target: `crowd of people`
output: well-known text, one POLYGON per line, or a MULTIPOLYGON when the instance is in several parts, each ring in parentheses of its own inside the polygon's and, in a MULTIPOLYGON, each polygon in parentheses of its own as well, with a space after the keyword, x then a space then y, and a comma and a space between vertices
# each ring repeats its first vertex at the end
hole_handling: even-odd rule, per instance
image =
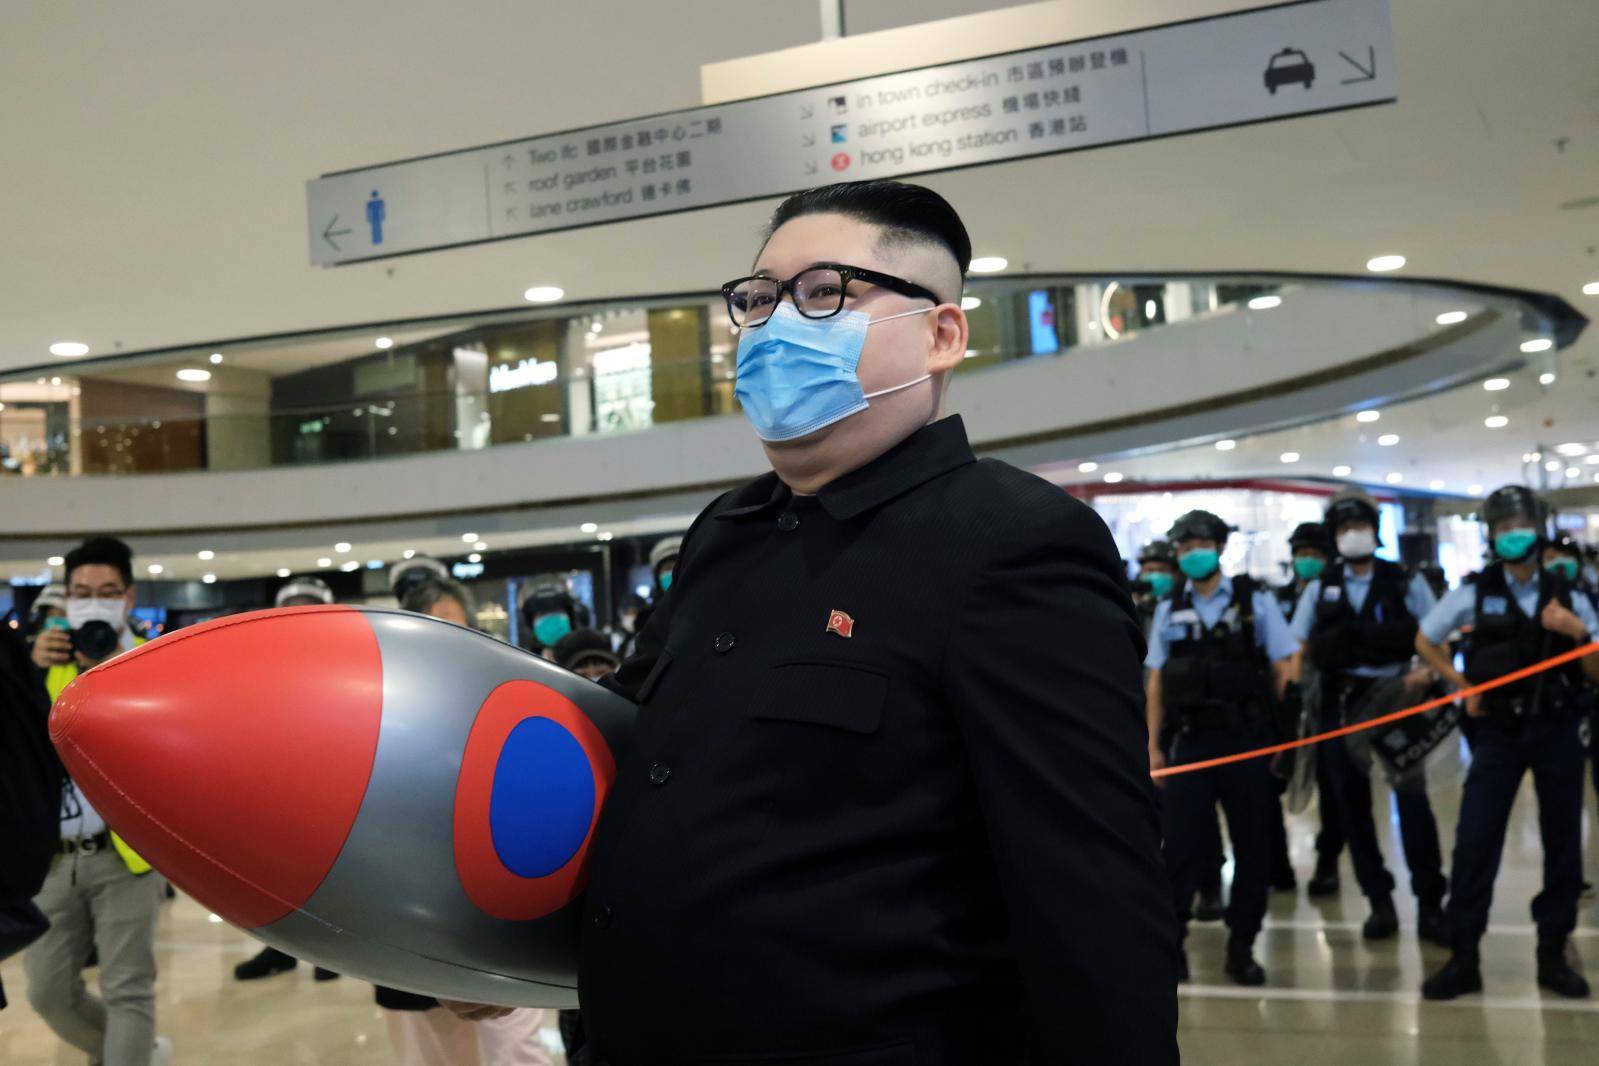
POLYGON ((1308 895, 1326 898, 1340 888, 1339 857, 1345 849, 1370 910, 1361 935, 1374 942, 1399 934, 1395 879, 1385 859, 1373 810, 1373 777, 1389 781, 1417 912, 1417 936, 1450 949, 1450 959, 1421 986, 1426 999, 1447 1000, 1482 989, 1480 950, 1513 802, 1529 770, 1537 793, 1544 860, 1544 888, 1532 902, 1538 985, 1565 997, 1586 998, 1590 990, 1569 949, 1584 884, 1580 840, 1586 760, 1592 757, 1598 656, 1584 656, 1479 694, 1473 688, 1588 644, 1599 631, 1594 555, 1567 535, 1553 533, 1546 503, 1524 486, 1506 486, 1487 497, 1481 509, 1493 556, 1455 589, 1435 589, 1429 576, 1378 556, 1378 507, 1359 490, 1333 496, 1322 523, 1302 523, 1290 536, 1292 576, 1277 588, 1220 572, 1219 558, 1234 530, 1209 511, 1191 511, 1138 554, 1134 593, 1147 628, 1146 697, 1152 768, 1180 770, 1161 778, 1164 852, 1179 924, 1224 918, 1228 932, 1225 973, 1240 986, 1262 985, 1267 975, 1252 953, 1272 891, 1295 891, 1298 882, 1288 859, 1283 804, 1294 757, 1252 758, 1184 774, 1180 765, 1216 759, 1333 729, 1372 721, 1380 740, 1358 733, 1313 745, 1320 826, 1308 895), (1427 755, 1463 740, 1471 749, 1449 873, 1427 786, 1427 755), (1464 699, 1429 712, 1425 732, 1385 717, 1431 693, 1466 692, 1464 699), (1234 861, 1230 895, 1221 907, 1219 806, 1225 818, 1234 861))

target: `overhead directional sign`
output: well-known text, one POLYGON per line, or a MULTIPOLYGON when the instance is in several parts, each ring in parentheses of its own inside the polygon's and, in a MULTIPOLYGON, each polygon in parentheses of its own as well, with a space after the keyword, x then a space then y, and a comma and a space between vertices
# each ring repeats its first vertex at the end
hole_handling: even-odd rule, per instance
POLYGON ((309 244, 313 265, 332 265, 764 198, 831 181, 905 176, 1383 103, 1397 99, 1388 0, 1302 0, 1293 3, 752 99, 679 111, 332 174, 307 182, 309 244))

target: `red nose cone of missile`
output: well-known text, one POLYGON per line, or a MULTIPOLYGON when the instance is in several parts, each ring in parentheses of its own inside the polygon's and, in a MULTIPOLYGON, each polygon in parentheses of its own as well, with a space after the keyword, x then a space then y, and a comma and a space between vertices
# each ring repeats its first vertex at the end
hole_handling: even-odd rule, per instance
POLYGON ((332 867, 355 819, 370 777, 382 715, 383 674, 377 639, 362 613, 347 608, 316 606, 231 616, 160 638, 86 673, 68 687, 52 709, 49 732, 77 786, 118 834, 145 860, 229 921, 244 927, 266 926, 305 903, 332 867), (248 801, 219 803, 217 797, 242 796, 248 801))

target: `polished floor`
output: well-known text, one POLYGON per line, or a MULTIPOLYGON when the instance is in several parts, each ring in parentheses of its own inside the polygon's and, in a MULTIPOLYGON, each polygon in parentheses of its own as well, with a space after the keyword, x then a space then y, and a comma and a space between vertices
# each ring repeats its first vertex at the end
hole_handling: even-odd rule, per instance
MULTIPOLYGON (((1312 903, 1300 892, 1275 894, 1258 955, 1270 975, 1265 989, 1237 989, 1221 973, 1225 933, 1218 925, 1197 925, 1189 944, 1194 979, 1181 996, 1183 1059, 1191 1065, 1258 1063, 1322 1066, 1326 1064, 1470 1064, 1474 1066, 1549 1066, 1599 1063, 1599 1000, 1566 1001, 1541 993, 1534 982, 1534 935, 1527 908, 1542 879, 1535 802, 1528 782, 1517 805, 1497 890, 1490 933, 1483 945, 1485 993, 1447 1004, 1422 1003, 1416 990, 1424 974, 1443 962, 1445 950, 1416 942, 1413 900, 1401 897, 1402 934, 1394 941, 1373 945, 1361 941, 1359 928, 1367 913, 1345 859, 1342 896, 1312 903)), ((391 1063, 385 1028, 374 1007, 370 986, 350 979, 315 985, 309 969, 245 985, 231 981, 231 968, 256 950, 253 942, 182 897, 166 909, 159 937, 159 1030, 174 1039, 174 1063, 260 1065, 391 1063)), ((84 1058, 64 1051, 28 1008, 18 959, 0 966, 13 1006, 0 1014, 0 1062, 8 1066, 79 1066, 84 1058)), ((1599 981, 1599 904, 1585 901, 1575 942, 1591 980, 1599 981)), ((1302 878, 1308 874, 1315 821, 1314 812, 1290 821, 1292 850, 1302 878)), ((1452 838, 1459 783, 1434 793, 1446 847, 1452 838)), ((1599 880, 1599 849, 1591 791, 1584 831, 1587 870, 1599 880)), ((544 1037, 558 1049, 551 1017, 544 1037)), ((1398 854, 1389 823, 1388 855, 1398 854)))

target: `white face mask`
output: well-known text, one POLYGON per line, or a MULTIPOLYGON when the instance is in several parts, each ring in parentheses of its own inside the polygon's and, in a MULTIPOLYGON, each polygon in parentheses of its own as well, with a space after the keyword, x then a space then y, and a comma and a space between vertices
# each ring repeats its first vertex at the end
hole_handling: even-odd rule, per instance
POLYGON ((107 623, 120 634, 126 628, 127 606, 125 599, 117 598, 68 599, 66 603, 66 616, 73 629, 80 629, 86 622, 99 621, 107 623))
POLYGON ((1362 561, 1374 555, 1377 540, 1373 531, 1365 528, 1345 530, 1337 536, 1336 543, 1339 554, 1344 558, 1355 561, 1362 561))

